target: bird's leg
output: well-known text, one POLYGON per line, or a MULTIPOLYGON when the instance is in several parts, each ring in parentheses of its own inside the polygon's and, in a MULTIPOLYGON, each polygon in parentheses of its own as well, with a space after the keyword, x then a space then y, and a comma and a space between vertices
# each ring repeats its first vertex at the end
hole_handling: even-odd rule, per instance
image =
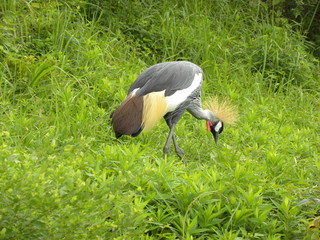
POLYGON ((170 141, 172 137, 172 139, 174 144, 175 150, 177 154, 180 158, 183 158, 184 154, 184 153, 180 147, 178 145, 176 141, 176 139, 173 130, 176 124, 172 124, 171 119, 166 119, 166 122, 170 130, 168 138, 164 148, 164 156, 166 157, 169 152, 170 145, 170 141), (171 131, 172 131, 171 137, 170 139, 170 135, 171 131))
POLYGON ((168 124, 170 129, 169 134, 167 140, 163 149, 164 157, 166 158, 168 156, 170 149, 170 144, 172 137, 174 133, 175 124, 170 124, 170 125, 168 124))
POLYGON ((173 133, 172 138, 174 144, 175 150, 178 156, 182 159, 184 157, 184 153, 181 148, 180 148, 176 142, 175 136, 173 133))

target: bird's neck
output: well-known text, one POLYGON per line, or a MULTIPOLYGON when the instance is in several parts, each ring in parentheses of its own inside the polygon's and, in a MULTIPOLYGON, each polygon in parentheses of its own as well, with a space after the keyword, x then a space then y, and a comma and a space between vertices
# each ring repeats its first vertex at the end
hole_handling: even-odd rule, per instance
POLYGON ((219 120, 213 112, 209 110, 205 109, 206 110, 202 110, 202 112, 205 117, 202 119, 208 120, 206 121, 214 122, 219 121, 219 120))
POLYGON ((201 106, 197 107, 191 109, 188 109, 191 114, 198 119, 203 119, 211 122, 215 122, 219 120, 212 111, 208 110, 205 109, 205 110, 201 108, 201 106))

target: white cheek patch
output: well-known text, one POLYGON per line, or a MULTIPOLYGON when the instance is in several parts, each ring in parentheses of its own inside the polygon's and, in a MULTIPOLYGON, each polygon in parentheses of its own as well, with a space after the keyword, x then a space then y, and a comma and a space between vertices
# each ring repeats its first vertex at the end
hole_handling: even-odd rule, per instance
POLYGON ((219 132, 222 126, 222 124, 220 120, 216 125, 214 129, 215 129, 215 132, 219 132))

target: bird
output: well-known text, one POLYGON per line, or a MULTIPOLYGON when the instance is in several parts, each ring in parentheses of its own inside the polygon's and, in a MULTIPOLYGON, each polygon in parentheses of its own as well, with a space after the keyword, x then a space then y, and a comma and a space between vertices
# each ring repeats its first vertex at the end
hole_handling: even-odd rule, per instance
POLYGON ((175 151, 180 158, 184 158, 184 153, 177 143, 174 131, 177 124, 186 110, 197 119, 206 121, 207 130, 212 133, 216 144, 218 144, 218 138, 224 129, 224 123, 223 119, 232 125, 236 121, 237 113, 234 107, 227 104, 222 104, 222 109, 218 106, 218 102, 211 104, 211 108, 216 110, 203 109, 201 101, 201 91, 203 80, 203 70, 197 65, 188 61, 173 61, 157 63, 148 68, 140 74, 130 87, 124 100, 118 108, 111 113, 111 123, 117 139, 124 135, 130 135, 134 137, 138 136, 142 131, 150 130, 163 117, 169 128, 169 132, 163 150, 163 154, 166 158, 169 155, 171 142, 172 141, 174 145, 175 151))

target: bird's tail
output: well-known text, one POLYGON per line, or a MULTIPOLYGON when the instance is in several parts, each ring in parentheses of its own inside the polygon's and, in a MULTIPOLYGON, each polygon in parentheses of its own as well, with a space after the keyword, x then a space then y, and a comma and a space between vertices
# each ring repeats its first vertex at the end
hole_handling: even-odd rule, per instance
POLYGON ((121 137, 123 135, 130 135, 134 137, 139 135, 143 130, 150 130, 167 112, 167 104, 165 99, 164 92, 154 92, 143 96, 129 95, 126 98, 118 108, 111 114, 112 122, 113 129, 115 133, 117 138, 121 137))
POLYGON ((143 128, 142 122, 143 112, 143 96, 128 95, 119 107, 111 114, 112 122, 113 129, 115 133, 117 138, 121 137, 123 135, 130 135, 135 136, 139 135, 143 128))

